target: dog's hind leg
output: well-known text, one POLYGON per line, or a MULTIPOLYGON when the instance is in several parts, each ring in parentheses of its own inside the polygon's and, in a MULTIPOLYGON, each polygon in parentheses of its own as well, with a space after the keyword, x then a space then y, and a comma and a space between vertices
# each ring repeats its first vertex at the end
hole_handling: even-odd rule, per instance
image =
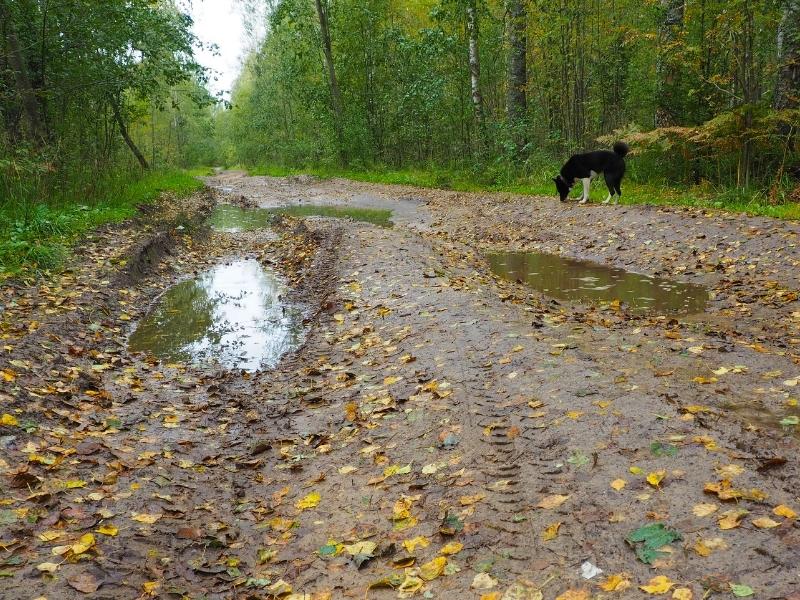
POLYGON ((614 187, 614 188, 616 192, 616 199, 615 204, 619 204, 620 199, 622 194, 621 189, 621 183, 622 177, 619 177, 616 181, 614 187))
POLYGON ((605 174, 605 179, 609 192, 608 197, 604 200, 603 204, 608 204, 614 196, 616 191, 615 182, 609 174, 605 174))
POLYGON ((589 178, 582 178, 583 186, 583 194, 582 198, 579 203, 584 205, 589 199, 589 191, 591 179, 589 178))

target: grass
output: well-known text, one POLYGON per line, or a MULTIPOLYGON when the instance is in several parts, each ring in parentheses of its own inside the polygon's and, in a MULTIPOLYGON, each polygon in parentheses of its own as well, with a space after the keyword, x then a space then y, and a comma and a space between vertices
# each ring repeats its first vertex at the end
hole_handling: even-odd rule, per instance
MULTIPOLYGON (((512 177, 504 176, 492 181, 485 175, 465 171, 438 169, 410 169, 396 170, 380 168, 362 170, 320 166, 297 168, 274 166, 259 166, 247 169, 250 174, 280 177, 302 174, 309 174, 324 178, 338 177, 372 183, 409 185, 424 188, 445 189, 468 192, 501 192, 535 196, 555 196, 556 192, 551 178, 558 170, 558 164, 539 168, 533 175, 526 177, 512 177)), ((622 204, 676 205, 711 209, 791 220, 800 220, 800 203, 770 204, 762 191, 730 188, 715 189, 709 186, 678 187, 640 183, 628 178, 624 183, 622 204)), ((608 194, 603 181, 594 181, 592 196, 598 203, 608 194)), ((573 190, 573 197, 579 197, 583 189, 578 186, 573 190)))
POLYGON ((45 202, 34 202, 28 197, 14 197, 0 206, 0 279, 15 275, 53 270, 63 265, 69 254, 69 249, 81 235, 102 224, 120 222, 135 215, 138 205, 152 203, 166 190, 182 197, 202 188, 203 184, 187 172, 179 171, 151 172, 143 176, 133 177, 116 174, 99 181, 86 182, 86 193, 64 191, 45 202))

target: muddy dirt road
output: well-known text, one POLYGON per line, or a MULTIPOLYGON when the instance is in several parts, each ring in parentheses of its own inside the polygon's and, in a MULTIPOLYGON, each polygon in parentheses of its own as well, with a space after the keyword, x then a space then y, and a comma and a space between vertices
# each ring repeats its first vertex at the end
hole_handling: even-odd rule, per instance
POLYGON ((102 230, 82 245, 74 268, 51 282, 17 282, 2 289, 0 427, 0 596, 4 598, 366 598, 519 599, 800 597, 797 403, 800 392, 799 226, 782 222, 678 209, 562 205, 552 199, 473 195, 307 178, 271 179, 230 172, 206 180, 215 193, 160 205, 124 227, 102 230), (127 350, 127 336, 167 287, 226 262, 250 258, 277 272, 291 290, 283 300, 303 309, 303 345, 270 370, 247 372, 161 360, 127 350), (495 251, 544 251, 708 287, 710 300, 701 314, 636 313, 624 304, 559 301, 521 284, 494 276, 484 254, 495 251), (251 206, 339 205, 393 210, 394 228, 333 218, 277 218, 269 230, 213 232, 202 224, 219 200, 251 206))

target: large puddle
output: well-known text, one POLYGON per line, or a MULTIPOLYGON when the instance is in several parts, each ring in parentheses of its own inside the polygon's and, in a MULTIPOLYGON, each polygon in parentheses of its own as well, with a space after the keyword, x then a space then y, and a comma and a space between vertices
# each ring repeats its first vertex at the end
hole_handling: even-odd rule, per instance
POLYGON ((550 296, 560 299, 592 303, 610 302, 618 300, 626 305, 633 312, 643 314, 692 314, 704 311, 708 300, 708 292, 704 287, 634 273, 589 262, 566 259, 555 255, 529 252, 491 253, 487 257, 493 272, 507 279, 524 283, 550 296))
POLYGON ((369 223, 383 227, 392 227, 391 219, 392 211, 380 209, 359 208, 332 206, 308 205, 297 205, 275 208, 242 208, 238 206, 229 204, 219 204, 215 208, 208 220, 209 225, 216 231, 231 233, 261 229, 268 227, 275 215, 283 214, 302 218, 312 216, 343 218, 369 223))
POLYGON ((182 282, 167 290, 153 310, 139 323, 129 340, 129 350, 147 352, 161 359, 201 364, 215 363, 229 369, 241 369, 252 371, 275 366, 283 355, 299 346, 303 336, 301 309, 288 305, 282 298, 288 291, 278 278, 268 272, 255 260, 242 260, 218 266, 202 274, 198 278, 182 282))

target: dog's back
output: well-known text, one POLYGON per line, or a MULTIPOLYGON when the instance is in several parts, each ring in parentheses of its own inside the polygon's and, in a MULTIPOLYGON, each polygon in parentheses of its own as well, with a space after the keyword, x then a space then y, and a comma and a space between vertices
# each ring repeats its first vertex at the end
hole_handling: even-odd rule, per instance
POLYGON ((566 199, 570 188, 579 180, 584 180, 584 203, 588 198, 588 184, 591 179, 602 173, 609 188, 610 196, 621 195, 620 184, 626 169, 624 158, 629 153, 629 147, 625 142, 619 141, 613 145, 613 150, 601 150, 572 155, 561 169, 559 177, 554 180, 562 202, 566 199))

